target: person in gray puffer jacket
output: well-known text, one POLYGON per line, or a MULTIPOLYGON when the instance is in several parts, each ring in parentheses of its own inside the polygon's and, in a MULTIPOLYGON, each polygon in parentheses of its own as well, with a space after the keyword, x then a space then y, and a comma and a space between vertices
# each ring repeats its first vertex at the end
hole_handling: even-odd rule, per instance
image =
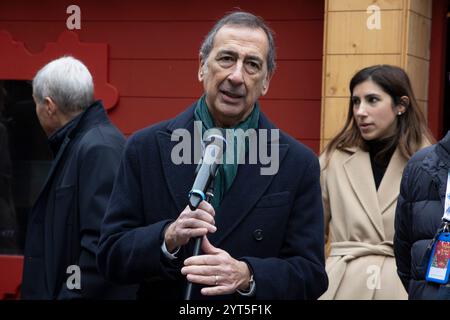
POLYGON ((394 250, 398 273, 406 290, 408 291, 409 299, 450 299, 450 285, 427 282, 425 278, 432 247, 431 243, 437 232, 442 226, 442 219, 446 194, 447 177, 450 166, 450 130, 441 141, 416 153, 409 161, 404 171, 401 184, 401 188, 396 210, 395 225, 394 250))

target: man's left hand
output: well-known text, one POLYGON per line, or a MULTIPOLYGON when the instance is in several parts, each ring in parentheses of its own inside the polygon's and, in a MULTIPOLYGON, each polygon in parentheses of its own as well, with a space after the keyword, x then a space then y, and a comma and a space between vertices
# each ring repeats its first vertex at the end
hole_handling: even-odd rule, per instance
POLYGON ((184 261, 184 266, 180 272, 187 277, 187 280, 193 283, 210 286, 201 289, 202 295, 219 295, 232 294, 238 289, 244 291, 249 290, 250 274, 250 270, 245 262, 237 260, 232 257, 225 251, 215 247, 209 242, 206 236, 203 236, 202 246, 203 255, 195 256, 189 258, 184 261))

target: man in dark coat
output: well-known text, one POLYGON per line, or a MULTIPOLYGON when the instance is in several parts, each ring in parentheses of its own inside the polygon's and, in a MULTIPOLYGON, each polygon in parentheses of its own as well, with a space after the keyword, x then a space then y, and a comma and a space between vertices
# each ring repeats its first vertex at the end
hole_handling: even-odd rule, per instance
POLYGON ((125 142, 125 138, 109 120, 101 102, 94 100, 92 78, 87 68, 80 61, 70 57, 64 57, 51 62, 39 71, 33 81, 33 96, 39 121, 49 138, 49 143, 55 157, 47 179, 39 196, 33 207, 28 224, 24 257, 23 283, 21 291, 23 299, 83 299, 90 298, 101 299, 105 298, 116 299, 135 298, 135 288, 124 288, 107 282, 99 273, 96 266, 96 256, 101 222, 104 215, 125 142))
POLYGON ((327 278, 324 266, 323 214, 319 180, 319 163, 313 152, 275 127, 260 111, 257 99, 266 93, 275 67, 275 48, 271 31, 260 18, 244 12, 237 12, 222 18, 210 32, 202 46, 200 54, 199 80, 203 83, 205 95, 184 112, 173 119, 142 130, 131 137, 127 144, 102 227, 99 252, 97 260, 101 271, 111 280, 126 284, 140 283, 138 297, 150 299, 183 299, 187 280, 194 283, 191 299, 225 298, 284 299, 316 299, 327 289, 327 278), (196 157, 196 131, 206 132, 214 127, 227 128, 228 150, 235 148, 237 157, 221 166, 214 182, 214 197, 211 204, 203 201, 194 212, 186 205, 195 174, 196 163, 180 163, 177 157, 180 140, 195 148, 181 152, 183 159, 196 157), (271 150, 272 172, 259 161, 255 164, 250 160, 265 147, 271 150), (250 135, 247 142, 231 143, 228 133, 237 134, 239 128, 250 135), (203 237, 201 255, 192 257, 194 237, 203 237), (251 131, 255 133, 259 146, 251 142, 251 131), (266 142, 263 136, 269 129, 271 134, 266 142), (240 153, 246 161, 237 162, 240 153))
POLYGON ((446 136, 435 145, 425 148, 415 154, 409 161, 404 171, 401 184, 401 188, 396 211, 395 224, 394 250, 398 273, 408 294, 410 299, 450 299, 450 284, 440 284, 426 281, 425 277, 431 252, 430 244, 437 232, 442 226, 442 220, 446 195, 447 179, 450 166, 450 131, 446 136))

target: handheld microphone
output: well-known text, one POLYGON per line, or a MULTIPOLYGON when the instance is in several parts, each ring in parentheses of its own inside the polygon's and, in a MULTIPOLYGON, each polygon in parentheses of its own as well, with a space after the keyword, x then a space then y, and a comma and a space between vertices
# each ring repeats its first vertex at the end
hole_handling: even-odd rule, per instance
MULTIPOLYGON (((212 192, 214 184, 214 179, 220 164, 221 164, 226 147, 226 141, 224 137, 224 131, 220 129, 211 129, 207 131, 210 132, 204 140, 205 144, 205 148, 203 157, 197 168, 197 174, 192 188, 189 194, 189 206, 191 210, 196 210, 203 199, 209 202, 213 196, 212 192)), ((199 255, 202 241, 202 237, 196 237, 194 245, 193 256, 199 255)), ((192 292, 192 282, 188 282, 187 285, 185 295, 185 300, 190 300, 192 292)))
POLYGON ((223 130, 217 129, 210 129, 210 134, 204 139, 205 145, 204 155, 199 165, 194 183, 189 195, 189 206, 191 210, 197 209, 201 201, 206 200, 206 191, 216 175, 219 165, 221 164, 226 147, 226 141, 223 134, 223 130))

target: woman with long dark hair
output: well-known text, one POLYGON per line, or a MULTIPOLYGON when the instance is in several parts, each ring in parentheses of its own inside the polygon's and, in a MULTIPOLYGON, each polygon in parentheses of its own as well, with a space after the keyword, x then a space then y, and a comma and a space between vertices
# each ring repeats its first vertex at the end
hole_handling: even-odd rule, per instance
POLYGON ((401 68, 387 65, 378 65, 362 69, 355 74, 350 82, 350 98, 347 118, 343 128, 327 146, 321 156, 321 182, 325 215, 326 235, 329 239, 329 249, 327 261, 327 271, 329 278, 329 288, 321 299, 405 299, 407 295, 397 274, 393 250, 394 218, 402 173, 408 159, 418 150, 434 141, 426 125, 424 116, 416 100, 408 76, 401 68))

